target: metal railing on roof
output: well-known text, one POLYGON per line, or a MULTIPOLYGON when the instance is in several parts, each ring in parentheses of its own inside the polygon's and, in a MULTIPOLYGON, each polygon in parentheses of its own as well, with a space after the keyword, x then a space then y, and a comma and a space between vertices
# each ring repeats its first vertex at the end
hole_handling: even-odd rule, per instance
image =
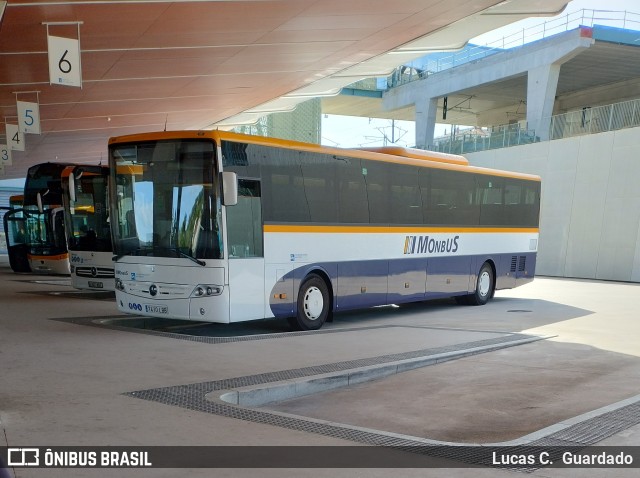
MULTIPOLYGON (((549 140, 554 140, 589 134, 600 133, 634 127, 640 127, 640 98, 608 105, 593 107, 587 107, 574 111, 552 116, 550 119, 549 140)), ((541 141, 535 130, 527 128, 526 122, 484 128, 471 128, 457 131, 448 137, 434 138, 434 144, 428 148, 435 151, 457 154, 471 153, 486 150, 533 143, 541 141)))
POLYGON ((428 56, 424 58, 424 63, 419 66, 415 63, 411 66, 404 65, 397 68, 387 79, 387 89, 428 77, 432 74, 459 66, 510 49, 522 46, 535 41, 583 26, 591 27, 595 25, 610 26, 627 29, 640 29, 640 14, 626 11, 619 11, 582 9, 541 23, 521 30, 484 45, 472 45, 449 55, 436 57, 431 61, 428 56))

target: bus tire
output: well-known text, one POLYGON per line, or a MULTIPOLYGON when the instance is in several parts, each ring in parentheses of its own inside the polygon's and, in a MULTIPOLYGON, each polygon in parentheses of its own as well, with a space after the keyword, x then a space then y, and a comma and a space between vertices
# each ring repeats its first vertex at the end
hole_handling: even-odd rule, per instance
POLYGON ((493 295, 493 292, 495 284, 495 277, 492 266, 486 261, 482 266, 477 276, 476 283, 475 292, 467 296, 468 304, 473 305, 485 305, 493 295))
POLYGON ((329 290, 324 280, 319 276, 315 274, 309 274, 302 283, 298 292, 297 307, 297 314, 288 321, 294 330, 315 330, 320 329, 330 314, 330 303, 331 305, 329 290))

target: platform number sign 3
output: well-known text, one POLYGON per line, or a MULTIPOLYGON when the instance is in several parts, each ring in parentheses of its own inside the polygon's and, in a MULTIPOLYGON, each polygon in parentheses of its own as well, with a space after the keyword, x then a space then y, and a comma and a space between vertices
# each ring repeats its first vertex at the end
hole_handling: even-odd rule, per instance
POLYGON ((81 87, 82 84, 79 40, 48 35, 48 46, 49 66, 50 84, 81 87))
POLYGON ((6 132, 7 146, 12 150, 21 151, 25 151, 25 145, 24 134, 19 131, 18 125, 6 124, 6 132))
POLYGON ((0 171, 4 166, 8 166, 13 164, 12 163, 11 151, 7 144, 0 144, 0 171))

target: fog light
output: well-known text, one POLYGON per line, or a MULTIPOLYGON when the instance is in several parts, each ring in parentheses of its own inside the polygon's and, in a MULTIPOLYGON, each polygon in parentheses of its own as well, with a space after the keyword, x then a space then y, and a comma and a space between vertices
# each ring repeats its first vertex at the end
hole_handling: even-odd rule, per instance
POLYGON ((204 316, 206 311, 205 310, 204 308, 200 308, 200 314, 204 316))

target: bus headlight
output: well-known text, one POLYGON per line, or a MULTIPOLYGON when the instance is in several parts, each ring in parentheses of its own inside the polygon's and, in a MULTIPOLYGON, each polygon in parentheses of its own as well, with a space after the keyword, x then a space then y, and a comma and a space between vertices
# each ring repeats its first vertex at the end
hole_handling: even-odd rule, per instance
POLYGON ((204 284, 200 284, 196 286, 191 294, 191 297, 199 297, 216 296, 221 294, 223 290, 223 286, 215 285, 204 284))
POLYGON ((123 283, 121 279, 117 278, 115 280, 115 286, 116 290, 124 291, 125 288, 123 283))

